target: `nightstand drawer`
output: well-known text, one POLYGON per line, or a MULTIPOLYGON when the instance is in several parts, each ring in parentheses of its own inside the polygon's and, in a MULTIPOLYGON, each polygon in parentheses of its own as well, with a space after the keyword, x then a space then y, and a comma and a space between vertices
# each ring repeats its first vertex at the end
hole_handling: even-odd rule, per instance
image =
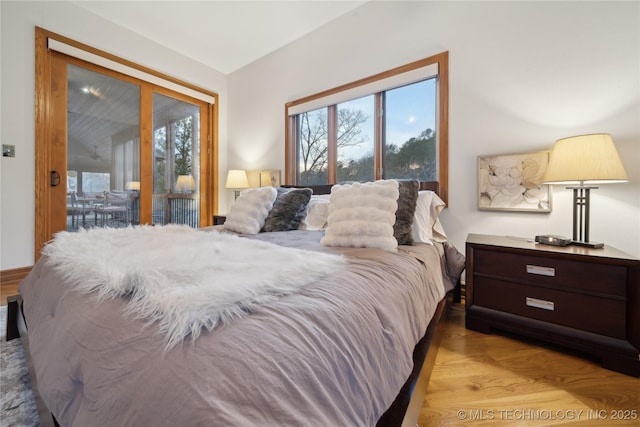
POLYGON ((625 334, 626 322, 626 301, 608 299, 587 295, 515 283, 484 277, 475 277, 474 304, 480 306, 552 323, 580 329, 586 331, 622 339, 626 338, 625 334))
POLYGON ((584 261, 578 261, 539 256, 516 254, 486 250, 475 250, 475 273, 489 275, 512 280, 556 286, 562 289, 574 289, 624 297, 626 293, 627 279, 627 268, 623 266, 597 264, 584 261))

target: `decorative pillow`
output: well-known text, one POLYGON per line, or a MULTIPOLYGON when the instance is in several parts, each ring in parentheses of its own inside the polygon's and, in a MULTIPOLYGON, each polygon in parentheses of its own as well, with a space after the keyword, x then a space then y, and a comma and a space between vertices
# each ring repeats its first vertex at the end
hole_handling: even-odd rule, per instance
POLYGON ((397 180, 381 180, 376 182, 358 183, 347 185, 336 185, 332 187, 329 208, 329 213, 325 235, 321 240, 321 244, 326 246, 365 247, 377 248, 396 252, 398 243, 393 234, 393 228, 399 192, 397 180))
POLYGON ((395 237, 399 245, 411 245, 414 241, 412 234, 412 226, 414 219, 419 188, 419 183, 414 180, 398 181, 399 187, 398 207, 395 215, 396 219, 393 228, 395 237))
POLYGON ((306 209, 306 215, 299 227, 301 230, 322 230, 326 229, 329 212, 330 194, 325 194, 321 195, 312 195, 306 209))
POLYGON ((262 229, 263 232, 286 231, 297 229, 301 222, 305 218, 306 209, 312 194, 312 190, 308 188, 297 189, 281 188, 277 188, 277 197, 273 204, 272 208, 269 212, 262 229))
POLYGON ((443 243, 445 257, 444 258, 445 264, 443 269, 446 273, 446 277, 444 277, 447 291, 454 289, 460 279, 465 267, 466 260, 464 255, 460 253, 454 245, 447 241, 443 243), (447 278, 449 279, 447 284, 447 278))
POLYGON ((263 187, 259 188, 252 188, 242 191, 227 215, 224 225, 225 230, 246 234, 257 234, 263 226, 266 218, 273 205, 277 195, 276 189, 272 187, 263 187))
POLYGON ((448 239, 438 217, 445 205, 435 192, 427 190, 423 191, 419 191, 414 219, 412 226, 412 234, 414 241, 423 243, 432 244, 432 239, 439 242, 447 241, 448 239))

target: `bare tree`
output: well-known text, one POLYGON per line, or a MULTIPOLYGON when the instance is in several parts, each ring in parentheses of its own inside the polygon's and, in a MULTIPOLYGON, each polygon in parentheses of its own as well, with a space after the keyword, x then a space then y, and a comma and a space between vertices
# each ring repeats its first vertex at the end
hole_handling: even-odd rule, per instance
MULTIPOLYGON (((416 137, 412 137, 400 145, 386 144, 384 148, 384 178, 434 180, 437 175, 436 135, 432 129, 426 129, 416 137)), ((299 129, 300 181, 305 184, 327 184, 328 140, 327 109, 321 109, 299 115, 299 129)), ((357 146, 366 142, 369 138, 363 131, 361 126, 368 118, 362 110, 345 108, 339 108, 337 115, 337 143, 338 149, 346 147, 357 146)), ((336 165, 338 181, 345 180, 362 181, 371 180, 374 166, 374 155, 373 153, 356 159, 340 159, 336 165)))
POLYGON ((308 112, 300 114, 299 118, 300 122, 299 132, 300 136, 300 152, 303 168, 301 172, 319 171, 326 168, 328 143, 327 137, 328 133, 327 116, 318 110, 314 112, 308 112))
MULTIPOLYGON (((326 109, 299 114, 300 155, 302 166, 301 173, 316 174, 326 170, 328 158, 328 129, 326 109)), ((367 117, 361 109, 338 108, 337 117, 337 148, 356 146, 367 141, 368 137, 362 134, 361 124, 366 121, 367 117)))
POLYGON ((191 173, 192 165, 192 148, 193 144, 192 137, 192 127, 193 117, 189 116, 176 122, 175 123, 175 147, 176 151, 175 158, 175 171, 176 175, 187 175, 191 173))

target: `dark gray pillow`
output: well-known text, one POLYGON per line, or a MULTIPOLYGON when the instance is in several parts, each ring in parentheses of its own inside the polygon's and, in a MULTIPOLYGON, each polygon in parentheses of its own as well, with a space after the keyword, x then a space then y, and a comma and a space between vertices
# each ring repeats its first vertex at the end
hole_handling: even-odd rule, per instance
POLYGON ((398 180, 399 188, 398 207, 396 213, 396 221, 393 228, 395 237, 399 245, 411 245, 414 241, 412 235, 412 226, 416 208, 419 188, 419 183, 415 180, 398 180))
POLYGON ((306 208, 310 200, 312 194, 312 190, 308 188, 299 189, 287 188, 277 188, 278 194, 272 208, 269 213, 262 228, 262 232, 288 231, 297 229, 306 214, 306 208))
POLYGON ((445 257, 442 258, 441 263, 443 263, 443 269, 447 274, 443 276, 446 291, 454 289, 460 280, 465 267, 466 257, 460 253, 454 245, 447 241, 446 240, 443 244, 445 257))

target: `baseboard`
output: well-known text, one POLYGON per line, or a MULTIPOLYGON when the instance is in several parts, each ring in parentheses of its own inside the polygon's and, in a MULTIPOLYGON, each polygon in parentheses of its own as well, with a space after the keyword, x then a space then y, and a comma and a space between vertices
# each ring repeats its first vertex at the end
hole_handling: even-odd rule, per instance
POLYGON ((29 267, 24 267, 13 269, 4 270, 0 271, 0 286, 3 290, 2 293, 5 294, 4 290, 10 287, 14 287, 18 285, 29 273, 34 266, 27 266, 29 267))

